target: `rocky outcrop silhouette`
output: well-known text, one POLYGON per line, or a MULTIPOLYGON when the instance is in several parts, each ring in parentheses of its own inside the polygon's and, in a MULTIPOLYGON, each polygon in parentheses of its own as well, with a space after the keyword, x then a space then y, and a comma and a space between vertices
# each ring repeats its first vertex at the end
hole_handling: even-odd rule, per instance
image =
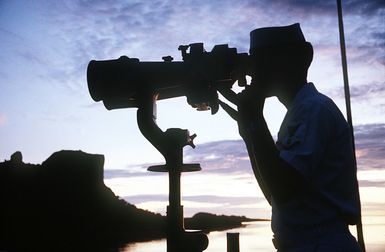
POLYGON ((53 154, 40 165, 22 163, 21 153, 15 153, 10 160, 0 163, 0 248, 17 249, 26 249, 52 247, 67 249, 80 246, 84 244, 104 245, 160 238, 165 237, 165 218, 159 214, 152 213, 138 208, 118 198, 103 182, 103 171, 104 157, 100 155, 93 155, 78 151, 60 151, 53 154))
MULTIPOLYGON (((90 246, 94 246, 93 251, 97 251, 103 248, 117 247, 128 242, 158 239, 166 237, 166 218, 162 215, 139 209, 116 196, 103 182, 103 175, 104 155, 90 154, 79 151, 60 151, 53 154, 41 164, 27 164, 22 162, 22 154, 18 152, 14 153, 9 160, 0 164, 0 250, 15 251, 83 251, 85 246, 90 251, 90 246)), ((251 220, 244 217, 230 217, 201 213, 191 218, 186 218, 185 225, 187 229, 200 229, 206 232, 242 226, 242 221, 251 220)))

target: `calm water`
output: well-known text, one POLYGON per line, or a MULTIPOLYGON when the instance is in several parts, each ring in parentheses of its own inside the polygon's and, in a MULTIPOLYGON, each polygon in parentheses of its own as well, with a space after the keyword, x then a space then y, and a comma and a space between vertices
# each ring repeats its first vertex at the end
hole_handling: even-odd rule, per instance
MULTIPOLYGON (((209 235, 209 247, 204 251, 211 252, 222 252, 226 251, 226 243, 227 245, 226 236, 227 232, 240 232, 240 251, 259 251, 263 252, 268 251, 273 251, 274 248, 271 243, 271 238, 272 234, 270 230, 270 222, 251 222, 247 227, 234 229, 218 232, 211 232, 209 235)), ((166 239, 149 242, 137 243, 130 245, 120 250, 126 252, 153 252, 166 251, 166 240, 166 239)))
MULTIPOLYGON (((272 233, 270 229, 270 222, 251 222, 247 227, 217 232, 211 232, 209 235, 209 245, 205 252, 226 252, 226 232, 240 232, 240 251, 243 252, 255 251, 262 252, 270 252, 275 250, 271 242, 272 233)), ((385 216, 364 218, 364 229, 366 246, 367 252, 385 252, 385 216)), ((166 239, 161 240, 131 244, 121 249, 122 252, 166 252, 166 239)), ((354 226, 351 230, 354 235, 355 233, 354 226)))

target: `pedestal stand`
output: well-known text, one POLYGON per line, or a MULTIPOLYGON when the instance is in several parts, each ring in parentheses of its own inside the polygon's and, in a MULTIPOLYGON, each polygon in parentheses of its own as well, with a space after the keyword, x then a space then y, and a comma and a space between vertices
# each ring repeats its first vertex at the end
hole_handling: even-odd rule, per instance
POLYGON ((168 172, 169 176, 169 204, 167 208, 167 252, 200 252, 206 249, 208 245, 208 238, 202 231, 188 231, 184 229, 183 207, 181 204, 180 181, 182 172, 190 172, 202 170, 199 164, 183 164, 183 147, 189 145, 194 148, 193 140, 197 135, 190 136, 188 130, 173 128, 169 129, 164 132, 156 125, 156 95, 150 95, 152 96, 142 97, 140 105, 137 112, 137 120, 139 128, 142 133, 160 153, 165 157, 166 165, 158 165, 149 167, 148 170, 155 172, 168 172))

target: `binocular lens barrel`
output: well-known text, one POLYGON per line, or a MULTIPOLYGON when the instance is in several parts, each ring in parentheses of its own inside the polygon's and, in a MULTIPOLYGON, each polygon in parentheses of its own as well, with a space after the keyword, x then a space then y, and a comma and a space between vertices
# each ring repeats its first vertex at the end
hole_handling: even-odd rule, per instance
POLYGON ((159 99, 165 99, 182 96, 186 96, 188 103, 199 110, 206 110, 211 107, 213 113, 215 113, 218 107, 217 87, 221 85, 232 86, 236 80, 240 80, 239 84, 246 81, 242 81, 247 73, 247 67, 250 65, 248 55, 244 53, 238 54, 236 48, 229 48, 227 44, 214 46, 211 52, 205 52, 201 43, 198 43, 187 46, 181 46, 183 61, 172 61, 171 56, 162 58, 166 61, 156 62, 140 62, 139 59, 123 56, 118 59, 98 61, 93 60, 89 63, 87 71, 87 79, 89 91, 92 98, 96 101, 102 101, 107 109, 127 108, 140 106, 137 101, 141 96, 151 94, 157 94, 159 99), (190 46, 190 54, 186 51, 190 46))
POLYGON ((137 97, 142 93, 151 92, 160 94, 158 99, 164 99, 186 95, 183 84, 187 82, 188 75, 186 67, 183 62, 141 62, 137 59, 133 59, 123 56, 118 59, 114 60, 97 61, 93 60, 89 63, 87 70, 87 77, 88 87, 91 97, 96 101, 103 101, 106 108, 111 109, 133 107, 137 107, 137 97))

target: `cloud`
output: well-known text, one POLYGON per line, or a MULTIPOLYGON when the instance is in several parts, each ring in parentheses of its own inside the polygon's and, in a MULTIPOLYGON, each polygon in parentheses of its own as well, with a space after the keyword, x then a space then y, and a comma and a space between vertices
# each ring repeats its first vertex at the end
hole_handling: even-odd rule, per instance
MULTIPOLYGON (((371 64, 377 62, 385 66, 385 51, 384 47, 385 41, 385 36, 383 30, 383 17, 385 14, 385 2, 381 0, 366 1, 356 0, 348 0, 342 2, 345 37, 349 61, 352 62, 371 64)), ((275 14, 280 13, 284 20, 290 20, 291 17, 298 22, 302 21, 302 26, 307 32, 304 37, 317 38, 311 41, 315 46, 339 46, 337 14, 337 6, 335 1, 327 1, 319 0, 315 1, 303 0, 280 0, 278 1, 261 1, 265 3, 262 5, 260 1, 250 1, 255 8, 264 8, 268 13, 275 14)))
MULTIPOLYGON (((224 140, 200 144, 194 149, 185 149, 185 163, 198 162, 204 169, 196 175, 195 179, 191 174, 183 180, 185 189, 190 192, 182 196, 186 216, 200 211, 204 211, 227 214, 234 214, 254 216, 266 216, 269 208, 261 193, 257 193, 257 185, 253 178, 252 171, 245 146, 242 140, 224 140), (238 193, 227 187, 231 184, 237 185, 238 193), (219 188, 226 189, 230 193, 215 191, 219 188), (253 182, 250 186, 245 184, 253 182), (240 179, 244 181, 236 181, 240 179)), ((355 126, 355 134, 358 163, 358 168, 362 176, 360 183, 360 188, 384 187, 385 183, 379 176, 373 175, 372 170, 385 170, 385 124, 369 124, 355 126)), ((147 191, 142 194, 137 192, 123 198, 129 202, 158 212, 165 213, 168 197, 167 193, 157 193, 151 194, 147 191)), ((148 173, 145 168, 151 164, 141 164, 137 165, 130 165, 127 170, 105 170, 105 178, 134 177, 134 180, 140 180, 138 177, 157 176, 157 173, 148 173)), ((368 204, 364 203, 367 209, 368 204)))
POLYGON ((380 14, 384 12, 385 8, 385 2, 382 0, 360 1, 362 0, 350 0, 348 1, 344 1, 343 4, 343 8, 345 7, 347 13, 351 13, 365 15, 369 16, 370 15, 380 14))
MULTIPOLYGON (((385 93, 385 82, 370 82, 372 83, 364 84, 358 84, 350 86, 350 94, 351 98, 359 100, 366 100, 371 99, 377 97, 384 97, 385 93)), ((343 87, 340 87, 332 91, 332 96, 340 98, 344 98, 344 92, 343 87)))
POLYGON ((105 59, 118 57, 123 54, 136 57, 147 58, 160 57, 159 53, 162 47, 171 47, 175 38, 175 30, 183 31, 183 27, 177 27, 172 23, 173 15, 180 16, 188 5, 182 7, 167 1, 148 2, 136 1, 107 3, 103 1, 97 1, 95 2, 85 2, 78 4, 71 2, 58 4, 54 3, 54 11, 58 14, 56 20, 52 20, 57 23, 63 23, 56 35, 69 42, 73 49, 78 49, 77 56, 82 59, 87 58, 105 59), (69 10, 65 15, 60 15, 63 8, 69 10), (175 13, 178 7, 180 7, 179 12, 175 13))
POLYGON ((184 200, 189 201, 193 201, 211 203, 216 203, 221 204, 226 203, 235 205, 239 205, 254 204, 259 202, 263 202, 266 200, 265 199, 258 197, 239 197, 241 196, 234 197, 230 197, 211 195, 195 195, 193 196, 187 196, 183 197, 184 200))
MULTIPOLYGON (((232 32, 236 22, 232 22, 228 19, 221 19, 219 14, 224 14, 233 9, 222 5, 217 8, 209 2, 203 4, 198 1, 179 2, 175 1, 138 1, 112 2, 108 3, 104 1, 68 1, 64 2, 50 2, 46 7, 40 6, 40 9, 45 9, 45 14, 40 16, 41 21, 46 25, 38 31, 31 30, 31 33, 39 34, 39 39, 32 40, 23 36, 23 30, 15 31, 15 34, 22 38, 11 38, 9 44, 14 44, 16 40, 23 45, 23 50, 15 52, 25 64, 34 63, 35 73, 40 75, 45 82, 64 89, 71 95, 87 92, 84 86, 85 72, 88 62, 92 59, 113 59, 123 55, 140 58, 142 60, 160 60, 163 55, 172 55, 176 58, 180 58, 180 53, 177 49, 179 44, 189 43, 202 41, 211 43, 231 41, 240 41, 239 34, 232 32), (235 39, 225 38, 230 35, 235 39), (223 26, 220 22, 226 22, 223 26)), ((241 45, 246 50, 247 43, 241 45)))
POLYGON ((358 169, 385 169, 385 124, 369 124, 367 125, 359 125, 354 128, 355 134, 356 149, 357 155, 358 169))
POLYGON ((105 169, 104 172, 104 179, 110 179, 124 177, 134 177, 153 176, 157 176, 162 174, 163 173, 151 172, 147 171, 147 168, 152 165, 155 165, 152 163, 150 164, 146 163, 145 164, 135 165, 128 165, 123 169, 105 169))
MULTIPOLYGON (((213 142, 200 145, 195 149, 186 151, 186 158, 189 160, 193 160, 196 162, 200 162, 202 167, 207 167, 206 171, 210 173, 229 174, 247 173, 252 175, 252 171, 246 148, 242 140, 223 140, 225 141, 213 142)), ((385 124, 369 124, 365 125, 359 125, 355 127, 355 137, 358 162, 358 168, 363 170, 372 169, 385 169, 385 124)))
MULTIPOLYGON (((199 163, 206 174, 217 174, 221 176, 229 176, 247 174, 254 177, 246 148, 243 140, 223 140, 219 141, 200 144, 194 149, 185 149, 184 159, 185 163, 199 163)), ((360 170, 381 169, 385 169, 385 124, 369 124, 355 126, 355 133, 356 149, 358 161, 358 167, 360 170)), ((138 165, 133 165, 124 170, 105 170, 105 178, 112 178, 130 176, 155 176, 160 173, 149 173, 146 168, 152 164, 142 164, 138 165)))
MULTIPOLYGON (((364 213, 364 216, 383 216, 383 209, 385 209, 385 203, 381 202, 362 202, 363 204, 361 205, 362 209, 362 213, 364 213)), ((368 225, 370 225, 369 222, 368 225)), ((382 238, 383 237, 379 238, 382 239, 382 238)), ((380 249, 379 251, 381 251, 380 249)))
MULTIPOLYGON (((235 197, 231 197, 212 195, 196 195, 192 196, 182 196, 182 203, 184 206, 184 212, 185 216, 191 216, 196 213, 201 211, 232 215, 246 215, 249 217, 262 217, 267 218, 270 216, 269 211, 269 206, 266 200, 257 196, 253 197, 245 197, 239 196, 235 197)), ((137 206, 161 213, 166 214, 165 210, 168 203, 168 195, 158 194, 152 194, 150 195, 137 195, 124 197, 123 199, 137 206)))
MULTIPOLYGON (((140 58, 142 60, 161 60, 162 56, 171 55, 176 59, 180 58, 180 54, 177 49, 178 45, 196 42, 205 42, 208 51, 214 44, 223 43, 229 43, 240 51, 244 52, 248 50, 248 32, 257 26, 287 24, 296 20, 304 20, 303 24, 310 34, 314 34, 317 39, 326 43, 337 42, 330 34, 330 29, 335 28, 336 24, 331 25, 329 18, 319 19, 320 15, 327 14, 334 17, 336 14, 334 2, 326 1, 307 1, 303 0, 269 1, 264 0, 258 1, 243 0, 233 1, 202 1, 196 0, 180 1, 160 0, 158 1, 60 1, 50 2, 46 7, 40 6, 44 11, 45 15, 40 15, 43 11, 36 11, 36 15, 45 25, 44 29, 40 27, 41 46, 37 46, 37 41, 28 41, 24 48, 34 48, 33 53, 24 51, 19 52, 21 57, 33 62, 45 69, 48 64, 52 68, 43 72, 43 76, 51 83, 61 86, 71 94, 85 92, 84 85, 85 72, 89 59, 113 59, 123 55, 140 58)), ((369 18, 377 21, 368 27, 366 22, 354 22, 354 27, 362 27, 360 36, 354 36, 354 44, 371 37, 374 42, 361 44, 360 51, 359 56, 371 57, 384 62, 385 52, 379 54, 372 48, 381 48, 382 30, 378 26, 378 15, 372 14, 384 10, 382 1, 352 1, 345 1, 346 11, 350 15, 370 15, 369 18), (374 47, 373 43, 380 43, 374 47)))
POLYGON ((195 149, 187 149, 185 152, 185 159, 189 162, 195 162, 200 163, 202 167, 207 173, 228 174, 245 174, 243 173, 253 174, 250 163, 248 154, 243 140, 223 140, 225 141, 212 142, 198 145, 195 149))
POLYGON ((131 203, 134 204, 140 204, 148 202, 167 202, 168 200, 168 195, 166 194, 144 194, 140 195, 135 195, 123 197, 126 201, 131 203))
POLYGON ((384 68, 385 64, 385 34, 382 30, 381 18, 375 16, 373 17, 368 17, 366 21, 364 16, 355 16, 346 20, 348 21, 345 33, 346 40, 347 52, 348 61, 353 67, 357 65, 362 67, 362 64, 369 65, 373 65, 376 63, 380 63, 384 68), (353 22, 358 24, 352 25, 353 22))
MULTIPOLYGON (((350 86, 350 92, 353 115, 360 119, 360 123, 375 123, 382 122, 383 116, 385 112, 385 82, 373 81, 369 83, 352 83, 350 86), (366 113, 371 110, 370 114, 366 113)), ((343 102, 345 98, 345 93, 342 86, 341 86, 330 91, 330 95, 336 99, 336 101, 343 102)))
MULTIPOLYGON (((184 163, 199 163, 206 174, 214 174, 230 176, 246 174, 254 176, 249 159, 248 153, 243 140, 224 140, 200 144, 194 149, 185 149, 184 163)), ((385 169, 385 124, 368 124, 355 126, 355 137, 358 162, 358 167, 363 170, 372 169, 385 169)), ((146 168, 154 164, 152 163, 142 163, 144 164, 129 165, 124 169, 105 169, 105 179, 124 177, 131 177, 154 176, 160 175, 161 173, 148 172, 146 168)), ((237 179, 242 179, 242 177, 237 177, 237 179)))
MULTIPOLYGON (((278 7, 283 8, 285 7, 291 10, 295 10, 302 13, 307 13, 307 15, 322 14, 335 16, 337 12, 337 6, 335 1, 328 1, 318 0, 314 1, 304 0, 280 0, 278 1, 274 1, 274 4, 278 7)), ((381 12, 385 10, 385 5, 384 1, 380 0, 363 1, 359 0, 348 0, 342 2, 342 7, 345 15, 366 15, 364 16, 374 15, 381 12)), ((270 2, 267 0, 266 4, 270 2)))
POLYGON ((379 96, 384 97, 385 93, 385 82, 382 83, 376 82, 373 83, 360 85, 358 86, 352 86, 350 90, 351 97, 354 98, 358 98, 367 99, 371 97, 369 96, 379 96))
POLYGON ((359 183, 360 187, 385 187, 385 181, 378 181, 364 180, 360 180, 359 183))
MULTIPOLYGON (((196 195, 192 196, 183 196, 183 200, 185 201, 205 203, 224 204, 229 203, 236 205, 253 204, 258 202, 262 202, 266 201, 262 198, 256 197, 231 197, 212 195, 196 195)), ((132 204, 138 204, 155 201, 168 201, 168 195, 160 194, 147 194, 143 195, 139 195, 127 196, 123 198, 132 204)))

